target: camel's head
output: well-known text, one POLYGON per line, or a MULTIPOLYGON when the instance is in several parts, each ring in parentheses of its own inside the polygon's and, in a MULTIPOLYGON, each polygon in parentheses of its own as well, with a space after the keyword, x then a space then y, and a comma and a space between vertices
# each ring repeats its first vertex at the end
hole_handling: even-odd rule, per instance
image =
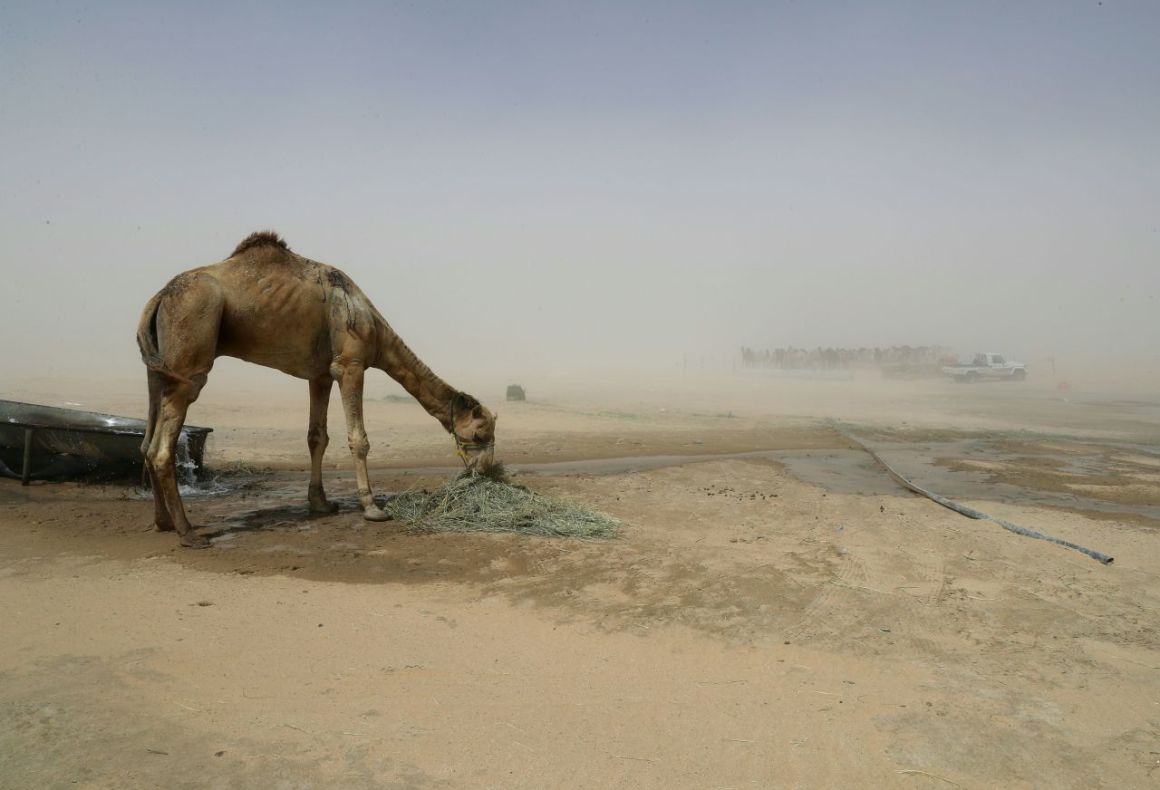
POLYGON ((455 395, 452 401, 451 418, 451 432, 456 441, 457 451, 469 471, 484 473, 494 464, 494 449, 496 416, 471 396, 461 392, 455 395))

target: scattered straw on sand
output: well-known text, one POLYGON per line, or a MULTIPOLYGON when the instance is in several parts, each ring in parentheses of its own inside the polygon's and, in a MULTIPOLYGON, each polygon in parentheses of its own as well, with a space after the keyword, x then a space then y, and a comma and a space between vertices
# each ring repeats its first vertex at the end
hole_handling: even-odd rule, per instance
POLYGON ((509 532, 549 537, 590 538, 608 538, 616 536, 620 523, 614 517, 573 503, 538 494, 521 485, 513 484, 501 475, 495 477, 464 474, 450 480, 434 492, 412 491, 404 492, 388 500, 384 507, 395 519, 406 523, 414 530, 425 532, 509 532))

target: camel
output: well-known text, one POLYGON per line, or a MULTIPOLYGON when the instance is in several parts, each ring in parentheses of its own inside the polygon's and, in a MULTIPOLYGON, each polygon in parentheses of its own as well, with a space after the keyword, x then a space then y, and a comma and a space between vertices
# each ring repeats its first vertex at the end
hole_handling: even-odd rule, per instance
POLYGON ((175 466, 176 446, 189 406, 197 400, 217 356, 230 356, 278 370, 309 382, 310 407, 307 442, 312 462, 308 496, 310 513, 332 513, 338 509, 325 495, 320 469, 328 442, 327 413, 333 382, 338 382, 364 519, 381 522, 391 518, 374 502, 366 461, 370 449, 363 421, 363 382, 367 368, 380 368, 401 384, 452 436, 466 469, 484 474, 493 466, 495 415, 473 397, 454 388, 435 375, 404 343, 361 290, 340 269, 299 256, 273 231, 251 233, 225 260, 178 274, 145 305, 136 338, 147 370, 149 411, 142 451, 153 492, 155 527, 161 531, 176 531, 182 546, 202 549, 210 544, 190 526, 178 489, 175 466))

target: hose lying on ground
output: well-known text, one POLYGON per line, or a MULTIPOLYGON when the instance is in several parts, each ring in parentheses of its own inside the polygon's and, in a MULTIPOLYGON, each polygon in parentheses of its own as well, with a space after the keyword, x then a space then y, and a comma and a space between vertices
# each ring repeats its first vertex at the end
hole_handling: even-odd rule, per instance
POLYGON ((972 519, 989 520, 1014 533, 1046 541, 1069 548, 1084 554, 1104 564, 1112 564, 1114 557, 1050 535, 1023 527, 958 503, 916 485, 901 475, 868 446, 839 427, 834 426, 838 433, 858 446, 867 453, 899 483, 909 490, 972 519))

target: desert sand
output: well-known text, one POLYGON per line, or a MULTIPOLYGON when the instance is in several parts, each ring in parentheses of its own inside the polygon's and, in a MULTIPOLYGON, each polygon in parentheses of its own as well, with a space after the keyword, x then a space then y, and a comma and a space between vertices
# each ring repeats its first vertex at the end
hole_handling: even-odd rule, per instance
MULTIPOLYGON (((214 428, 207 457, 218 493, 186 497, 191 518, 214 543, 207 551, 180 549, 174 536, 152 531, 149 496, 131 484, 0 483, 0 785, 7 788, 338 788, 1155 787, 1160 777, 1160 401, 1056 389, 1042 382, 962 386, 940 381, 804 381, 749 375, 529 383, 529 402, 504 403, 499 381, 471 388, 499 413, 497 454, 526 486, 610 512, 624 522, 620 539, 585 542, 506 535, 421 535, 398 523, 368 524, 358 514, 340 410, 332 403, 326 486, 344 508, 332 516, 307 518, 306 385, 274 374, 250 380, 212 380, 189 422, 214 428), (838 420, 916 480, 982 511, 1114 555, 1111 565, 962 516, 902 489, 834 428, 838 420)), ((369 388, 366 413, 377 494, 437 484, 456 470, 452 444, 436 423, 384 378, 369 388)), ((137 415, 145 411, 142 381, 86 382, 42 379, 6 383, 2 397, 137 415)))

